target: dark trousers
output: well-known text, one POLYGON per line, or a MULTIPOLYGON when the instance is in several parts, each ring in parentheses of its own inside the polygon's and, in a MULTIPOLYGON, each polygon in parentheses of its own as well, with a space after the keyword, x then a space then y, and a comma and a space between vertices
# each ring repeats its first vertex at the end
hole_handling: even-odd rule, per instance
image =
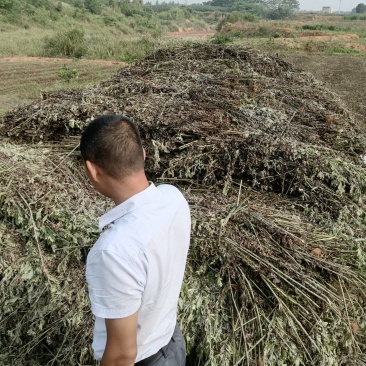
POLYGON ((186 347, 184 337, 178 325, 176 325, 174 332, 170 341, 167 345, 159 350, 156 354, 149 357, 136 363, 135 362, 135 366, 185 366, 186 358, 186 347))

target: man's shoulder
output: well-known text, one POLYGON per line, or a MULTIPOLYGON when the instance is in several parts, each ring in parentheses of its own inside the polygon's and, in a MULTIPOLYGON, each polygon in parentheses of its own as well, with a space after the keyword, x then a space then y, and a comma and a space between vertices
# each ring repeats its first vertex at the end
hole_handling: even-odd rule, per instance
POLYGON ((161 184, 157 186, 157 188, 158 190, 165 195, 169 196, 169 198, 173 198, 182 201, 186 201, 186 200, 182 192, 176 187, 170 184, 161 184))

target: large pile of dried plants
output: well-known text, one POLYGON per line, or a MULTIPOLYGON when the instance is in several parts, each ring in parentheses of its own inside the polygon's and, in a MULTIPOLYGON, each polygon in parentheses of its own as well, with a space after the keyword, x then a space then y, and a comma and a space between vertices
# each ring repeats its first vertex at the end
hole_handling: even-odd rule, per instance
POLYGON ((140 63, 121 70, 110 80, 92 89, 44 94, 38 102, 6 114, 0 127, 1 142, 0 147, 0 234, 1 240, 0 363, 8 365, 89 365, 93 363, 89 345, 92 326, 83 272, 86 253, 97 236, 97 219, 111 204, 95 193, 86 180, 77 152, 78 136, 91 119, 102 114, 118 113, 132 117, 139 127, 147 150, 147 172, 150 179, 174 184, 181 188, 190 203, 193 218, 192 241, 187 270, 179 305, 179 318, 187 340, 191 363, 196 366, 269 365, 366 365, 366 216, 365 211, 366 167, 363 161, 366 143, 364 129, 337 97, 311 76, 296 69, 279 58, 236 46, 190 45, 156 52, 140 63))

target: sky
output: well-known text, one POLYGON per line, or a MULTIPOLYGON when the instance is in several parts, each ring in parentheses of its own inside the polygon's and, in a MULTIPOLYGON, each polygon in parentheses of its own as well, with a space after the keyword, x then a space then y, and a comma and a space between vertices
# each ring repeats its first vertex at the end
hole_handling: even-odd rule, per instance
MULTIPOLYGON (((317 11, 322 10, 322 6, 331 6, 334 12, 340 10, 345 12, 350 11, 354 8, 360 3, 365 3, 366 5, 366 0, 299 0, 300 4, 300 10, 312 10, 317 11)), ((202 3, 202 0, 179 0, 180 3, 185 3, 189 4, 196 3, 202 3)))
POLYGON ((334 12, 339 10, 343 11, 350 11, 354 8, 360 3, 365 3, 366 1, 362 0, 299 0, 300 4, 300 9, 303 10, 315 10, 313 11, 321 10, 323 6, 331 6, 334 12))

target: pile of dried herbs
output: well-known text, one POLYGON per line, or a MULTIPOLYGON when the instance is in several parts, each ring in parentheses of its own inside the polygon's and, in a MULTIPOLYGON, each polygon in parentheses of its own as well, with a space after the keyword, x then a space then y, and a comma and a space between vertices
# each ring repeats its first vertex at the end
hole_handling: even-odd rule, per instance
POLYGON ((86 253, 97 236, 97 217, 111 205, 94 192, 85 179, 77 152, 78 136, 88 122, 97 115, 115 113, 131 116, 139 126, 148 154, 146 169, 150 180, 175 184, 181 188, 190 203, 193 219, 192 245, 179 308, 180 321, 186 335, 191 365, 364 365, 366 361, 366 216, 365 212, 366 168, 362 157, 365 153, 366 139, 364 128, 344 106, 338 98, 310 75, 301 72, 279 58, 235 46, 192 45, 158 51, 140 63, 123 69, 108 81, 92 89, 44 94, 38 103, 15 110, 4 117, 0 129, 3 141, 0 145, 0 234, 1 240, 0 363, 23 365, 89 365, 93 363, 89 346, 92 327, 83 273, 86 253))

